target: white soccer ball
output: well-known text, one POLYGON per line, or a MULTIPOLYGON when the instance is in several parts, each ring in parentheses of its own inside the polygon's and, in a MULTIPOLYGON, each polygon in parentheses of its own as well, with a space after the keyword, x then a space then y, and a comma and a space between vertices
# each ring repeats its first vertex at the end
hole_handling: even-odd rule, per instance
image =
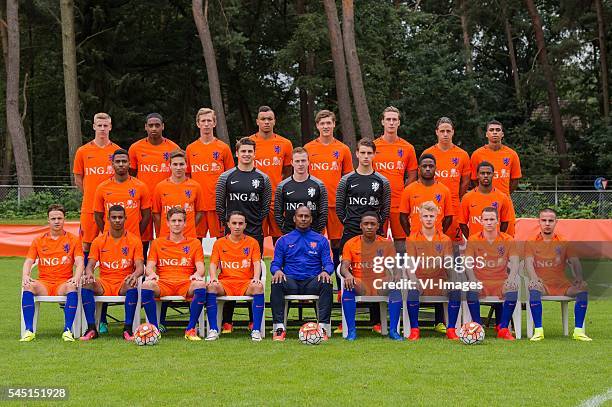
POLYGON ((159 332, 158 328, 153 325, 148 323, 144 323, 139 326, 134 333, 134 341, 137 345, 142 346, 150 346, 154 345, 158 343, 161 337, 161 333, 159 332))
POLYGON ((458 337, 460 338, 461 342, 467 345, 471 345, 480 343, 484 340, 485 336, 485 332, 482 326, 475 322, 468 322, 461 327, 458 332, 458 337))
POLYGON ((318 345, 323 341, 324 337, 324 333, 322 329, 318 323, 312 322, 308 322, 300 328, 298 336, 301 343, 308 345, 318 345))

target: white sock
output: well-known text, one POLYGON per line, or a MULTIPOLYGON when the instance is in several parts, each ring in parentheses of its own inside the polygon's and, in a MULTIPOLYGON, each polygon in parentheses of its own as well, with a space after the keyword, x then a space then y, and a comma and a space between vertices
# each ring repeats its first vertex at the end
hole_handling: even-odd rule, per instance
POLYGON ((282 323, 274 323, 273 326, 273 330, 275 331, 279 328, 283 328, 281 329, 286 330, 284 324, 282 323))
POLYGON ((322 324, 318 324, 326 331, 324 332, 328 335, 332 334, 331 333, 331 324, 326 324, 320 323, 322 324))

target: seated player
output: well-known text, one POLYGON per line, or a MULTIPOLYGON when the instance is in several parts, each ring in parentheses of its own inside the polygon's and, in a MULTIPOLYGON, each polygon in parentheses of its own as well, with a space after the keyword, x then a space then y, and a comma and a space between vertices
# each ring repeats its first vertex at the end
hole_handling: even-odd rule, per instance
POLYGON ((48 207, 48 217, 49 231, 38 237, 32 243, 25 258, 22 274, 22 307, 25 326, 25 332, 19 341, 28 342, 34 340, 35 336, 33 325, 35 305, 33 296, 66 296, 66 303, 64 308, 65 322, 62 338, 65 341, 75 341, 71 330, 76 314, 78 301, 77 286, 83 272, 84 262, 82 246, 78 237, 64 230, 65 210, 62 205, 54 204, 48 207), (32 266, 38 259, 38 279, 34 280, 31 276, 32 266), (73 267, 75 271, 73 276, 73 267))
POLYGON ((262 341, 260 329, 264 307, 264 288, 260 279, 261 275, 261 256, 257 240, 244 234, 246 226, 246 218, 244 214, 238 211, 234 211, 229 214, 226 224, 230 231, 228 235, 215 241, 212 252, 210 264, 210 282, 207 288, 207 310, 209 323, 211 327, 207 336, 206 340, 216 340, 219 336, 217 323, 216 302, 216 297, 225 295, 232 296, 253 296, 252 310, 254 328, 251 333, 252 341, 262 341), (220 272, 217 280, 217 271, 220 272), (214 301, 215 307, 211 306, 214 301))
POLYGON ((206 301, 206 285, 205 280, 204 257, 201 242, 196 238, 188 238, 184 236, 187 214, 183 208, 173 207, 167 211, 167 224, 169 231, 169 235, 155 239, 152 243, 149 251, 146 269, 146 278, 142 285, 142 304, 149 322, 156 326, 158 325, 156 310, 155 297, 174 296, 182 296, 192 299, 190 307, 190 318, 185 334, 185 339, 193 341, 201 341, 195 327, 206 301))
POLYGON ((448 291, 441 287, 442 282, 455 280, 454 271, 450 268, 445 268, 444 265, 450 263, 446 260, 453 257, 453 251, 452 240, 438 228, 436 228, 436 223, 440 210, 433 201, 422 202, 419 208, 420 229, 411 234, 407 240, 406 254, 414 259, 421 258, 419 265, 413 263, 411 272, 415 272, 418 282, 417 289, 408 290, 407 303, 408 314, 410 319, 411 331, 408 339, 414 341, 420 339, 420 332, 418 322, 419 308, 420 304, 419 295, 430 296, 447 296, 449 300, 448 305, 448 321, 445 332, 447 337, 452 340, 458 340, 455 329, 461 302, 461 293, 457 290, 448 291), (421 262, 425 260, 425 265, 421 262))
POLYGON ((399 322, 402 304, 402 296, 399 290, 390 290, 377 289, 375 280, 379 279, 388 280, 393 277, 393 270, 387 270, 387 278, 384 278, 373 270, 374 256, 395 257, 396 253, 393 242, 377 234, 381 223, 376 212, 371 211, 364 213, 361 217, 360 227, 363 234, 351 238, 345 244, 343 248, 341 266, 341 272, 344 279, 344 289, 342 293, 342 302, 346 323, 347 334, 346 339, 352 341, 356 339, 356 325, 355 321, 356 309, 356 296, 361 295, 369 296, 384 295, 389 295, 389 307, 390 321, 389 338, 395 340, 403 340, 402 336, 398 333, 397 328, 399 322))
POLYGON ((325 340, 330 330, 330 323, 332 303, 332 287, 331 276, 334 270, 328 240, 323 236, 311 230, 312 217, 310 209, 306 206, 301 206, 296 209, 294 217, 296 229, 280 238, 277 242, 271 267, 272 279, 270 300, 272 309, 274 334, 273 341, 285 341, 286 331, 284 324, 285 295, 319 295, 318 314, 318 319, 323 328, 325 340))
MULTIPOLYGON (((466 272, 471 282, 482 282, 481 297, 492 296, 504 299, 501 318, 496 328, 498 329, 497 337, 507 340, 515 340, 508 328, 511 317, 518 300, 519 266, 519 258, 515 244, 511 236, 498 230, 499 219, 497 209, 493 207, 486 207, 481 211, 482 231, 471 235, 468 240, 465 257, 473 259, 474 268, 466 267, 466 272)), ((478 291, 467 291, 467 302, 473 321, 480 323, 480 305, 478 291)))
POLYGON ((94 295, 101 296, 125 296, 125 318, 123 336, 126 341, 133 340, 132 326, 138 299, 138 278, 143 275, 144 263, 141 241, 139 237, 125 230, 126 212, 121 205, 112 205, 108 211, 108 217, 109 227, 107 231, 95 238, 92 243, 89 255, 89 261, 85 271, 81 295, 88 328, 81 340, 89 340, 97 338, 98 334, 95 326, 95 308, 94 295), (94 268, 98 261, 100 275, 96 280, 94 277, 94 268))
POLYGON ((547 208, 539 212, 539 220, 540 232, 526 243, 525 252, 525 265, 529 280, 529 293, 530 303, 535 329, 531 341, 539 341, 545 338, 542 326, 542 306, 541 299, 542 295, 557 296, 571 296, 576 298, 575 307, 575 326, 572 339, 582 341, 591 341, 592 339, 585 334, 584 323, 588 302, 588 296, 587 285, 582 276, 582 267, 579 259, 568 242, 555 232, 557 221, 557 214, 553 209, 547 208), (570 281, 565 274, 565 268, 568 263, 574 275, 574 281, 570 281))

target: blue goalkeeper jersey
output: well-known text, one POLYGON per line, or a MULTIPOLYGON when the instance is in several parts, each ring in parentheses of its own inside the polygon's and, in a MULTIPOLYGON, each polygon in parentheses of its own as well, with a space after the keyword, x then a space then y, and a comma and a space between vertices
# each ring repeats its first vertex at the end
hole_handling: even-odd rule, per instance
POLYGON ((309 229, 305 231, 295 230, 281 237, 277 242, 274 253, 274 258, 272 262, 270 271, 274 275, 279 269, 288 277, 295 280, 305 280, 316 276, 325 270, 330 275, 335 271, 331 257, 329 242, 324 236, 309 229))

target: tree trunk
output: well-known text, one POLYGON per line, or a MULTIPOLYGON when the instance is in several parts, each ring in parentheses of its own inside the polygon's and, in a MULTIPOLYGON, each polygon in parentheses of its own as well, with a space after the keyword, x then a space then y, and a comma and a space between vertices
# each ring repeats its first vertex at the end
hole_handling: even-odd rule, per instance
POLYGON ((342 0, 343 20, 342 32, 346 59, 354 102, 361 137, 373 138, 374 135, 365 92, 360 65, 357 53, 354 26, 354 7, 353 0, 342 0))
POLYGON ((604 12, 601 0, 595 0, 598 28, 598 37, 600 56, 601 78, 603 102, 603 116, 606 121, 609 119, 610 103, 607 56, 605 19, 604 12))
MULTIPOLYGON (((468 20, 467 15, 467 7, 466 0, 460 0, 460 18, 463 36, 464 54, 466 69, 466 75, 470 81, 474 81, 474 71, 472 57, 471 37, 470 37, 468 20)), ((470 97, 470 101, 472 108, 472 117, 478 118, 479 114, 479 109, 476 97, 472 94, 470 97)), ((482 127, 478 124, 476 128, 476 135, 478 138, 482 138, 482 127)))
POLYGON ((533 0, 525 0, 526 5, 532 22, 538 51, 537 55, 545 78, 554 131, 559 157, 560 168, 563 170, 569 169, 569 161, 567 155, 567 147, 561 115, 556 86, 552 70, 549 63, 542 25, 540 17, 533 0))
POLYGON ((515 90, 515 94, 516 98, 519 104, 522 99, 522 94, 520 84, 520 80, 517 61, 512 32, 512 28, 508 18, 507 11, 507 6, 504 0, 502 0, 501 5, 502 9, 502 13, 506 38, 507 44, 513 79, 515 90))
POLYGON ((341 31, 335 0, 323 0, 327 19, 330 42, 331 53, 333 62, 339 115, 341 128, 342 140, 353 152, 356 146, 356 137, 352 114, 348 81, 346 70, 346 65, 341 31))
POLYGON ((557 143, 557 152, 559 155, 559 165, 563 171, 569 169, 569 161, 567 155, 567 146, 563 129, 563 123, 561 120, 561 110, 559 107, 559 98, 557 95, 557 88, 550 63, 548 61, 548 53, 546 49, 546 43, 544 39, 544 32, 542 29, 542 22, 534 3, 533 0, 525 0, 532 24, 538 50, 538 56, 546 84, 546 90, 548 94, 548 100, 555 133, 555 139, 557 143))
POLYGON ((79 94, 77 74, 76 49, 74 21, 74 5, 73 0, 60 0, 62 35, 63 63, 64 85, 68 143, 69 157, 69 168, 73 167, 74 158, 77 150, 81 145, 82 141, 79 94))
MULTIPOLYGON (((312 125, 314 113, 314 95, 304 86, 300 86, 299 90, 300 110, 301 136, 301 143, 304 145, 311 140, 313 133, 313 127, 312 125)), ((305 49, 299 63, 299 71, 300 77, 312 76, 314 72, 314 54, 305 49)), ((306 0, 297 0, 296 9, 297 15, 300 16, 306 14, 306 0)))
MULTIPOLYGON (((6 88, 6 103, 7 125, 8 132, 11 138, 16 166, 17 180, 20 186, 32 186, 32 173, 25 134, 19 111, 20 47, 18 7, 18 0, 7 0, 7 39, 6 88)), ((20 190, 22 197, 29 195, 32 192, 32 188, 27 187, 20 190)))
POLYGON ((220 83, 216 61, 215 53, 207 18, 208 10, 208 0, 205 0, 205 4, 203 8, 202 0, 193 0, 192 5, 192 11, 202 46, 207 73, 211 100, 213 108, 216 112, 217 120, 216 131, 217 129, 217 137, 228 144, 230 143, 223 102, 220 83))
MULTIPOLYGON (((3 131, 2 134, 4 138, 4 150, 0 175, 2 176, 2 183, 9 183, 13 160, 13 151, 10 136, 7 131, 3 131)), ((8 64, 8 44, 7 33, 4 18, 4 10, 6 5, 3 1, 0 5, 0 42, 2 50, 4 75, 6 75, 8 64)))

